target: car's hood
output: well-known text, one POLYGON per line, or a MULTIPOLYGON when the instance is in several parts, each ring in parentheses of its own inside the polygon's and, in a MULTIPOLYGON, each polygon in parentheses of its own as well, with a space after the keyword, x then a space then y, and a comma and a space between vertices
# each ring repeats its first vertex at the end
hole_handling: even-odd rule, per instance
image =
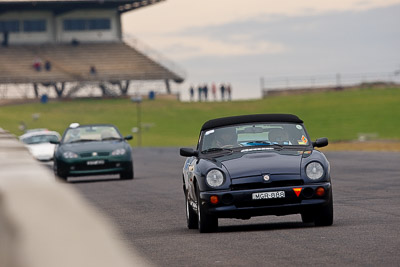
POLYGON ((111 152, 116 149, 124 147, 125 143, 126 142, 115 140, 113 141, 105 141, 99 142, 95 141, 89 142, 82 142, 72 143, 62 144, 62 149, 65 151, 71 151, 76 153, 91 152, 111 152))
POLYGON ((300 174, 300 168, 302 157, 302 155, 296 151, 290 152, 270 151, 272 152, 263 152, 241 153, 237 157, 233 156, 222 157, 218 159, 226 168, 230 174, 231 178, 235 178, 265 174, 300 174))

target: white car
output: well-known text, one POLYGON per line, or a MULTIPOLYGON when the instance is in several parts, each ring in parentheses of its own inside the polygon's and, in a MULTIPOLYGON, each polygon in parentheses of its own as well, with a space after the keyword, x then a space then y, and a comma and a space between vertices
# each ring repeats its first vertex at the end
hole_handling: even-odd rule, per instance
POLYGON ((25 144, 25 145, 34 158, 41 161, 48 161, 53 159, 54 152, 56 144, 51 144, 50 141, 58 141, 62 138, 58 132, 46 130, 41 130, 37 131, 28 132, 18 138, 25 144))

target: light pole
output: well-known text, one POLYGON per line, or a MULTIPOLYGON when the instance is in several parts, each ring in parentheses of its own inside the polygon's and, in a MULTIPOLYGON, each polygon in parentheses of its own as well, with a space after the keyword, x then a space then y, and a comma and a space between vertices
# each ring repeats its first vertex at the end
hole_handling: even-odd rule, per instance
POLYGON ((141 147, 141 137, 142 133, 141 124, 141 107, 142 97, 140 96, 134 96, 130 98, 133 103, 136 103, 137 109, 137 115, 138 133, 138 147, 141 147))

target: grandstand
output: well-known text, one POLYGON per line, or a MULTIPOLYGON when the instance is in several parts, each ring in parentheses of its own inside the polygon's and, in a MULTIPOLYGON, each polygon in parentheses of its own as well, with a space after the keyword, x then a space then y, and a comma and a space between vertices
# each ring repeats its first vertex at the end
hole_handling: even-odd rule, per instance
MULTIPOLYGON (((111 95, 107 89, 107 84, 118 84, 122 95, 127 93, 129 81, 164 81, 168 92, 170 93, 169 81, 180 83, 186 78, 184 72, 172 68, 163 61, 155 60, 138 48, 124 42, 122 38, 121 15, 125 12, 157 3, 163 0, 149 0, 139 1, 113 0, 59 1, 55 0, 17 1, 8 1, 0 0, 0 84, 32 84, 37 98, 39 95, 36 89, 38 85, 53 86, 59 98, 67 94, 64 90, 66 83, 77 83, 97 82, 104 95, 111 95), (40 70, 34 67, 34 61, 38 61, 40 70), (46 70, 46 61, 50 67, 46 70)), ((74 86, 75 90, 81 86, 74 86)))

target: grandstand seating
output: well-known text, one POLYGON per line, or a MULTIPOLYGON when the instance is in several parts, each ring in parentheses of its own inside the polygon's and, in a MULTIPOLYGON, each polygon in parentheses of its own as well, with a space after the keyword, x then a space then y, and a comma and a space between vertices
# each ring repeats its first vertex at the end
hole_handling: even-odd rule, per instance
POLYGON ((177 81, 183 80, 179 76, 146 56, 135 49, 122 42, 117 42, 113 43, 81 43, 77 45, 67 44, 16 45, 12 45, 7 47, 0 47, 0 83, 42 83, 63 82, 86 81, 108 81, 131 80, 158 80, 171 79, 177 81), (41 71, 36 71, 33 67, 34 58, 40 58, 43 62, 41 71), (52 66, 51 71, 44 70, 43 65, 46 60, 50 61, 52 66), (90 74, 91 65, 96 67, 96 74, 90 74))

